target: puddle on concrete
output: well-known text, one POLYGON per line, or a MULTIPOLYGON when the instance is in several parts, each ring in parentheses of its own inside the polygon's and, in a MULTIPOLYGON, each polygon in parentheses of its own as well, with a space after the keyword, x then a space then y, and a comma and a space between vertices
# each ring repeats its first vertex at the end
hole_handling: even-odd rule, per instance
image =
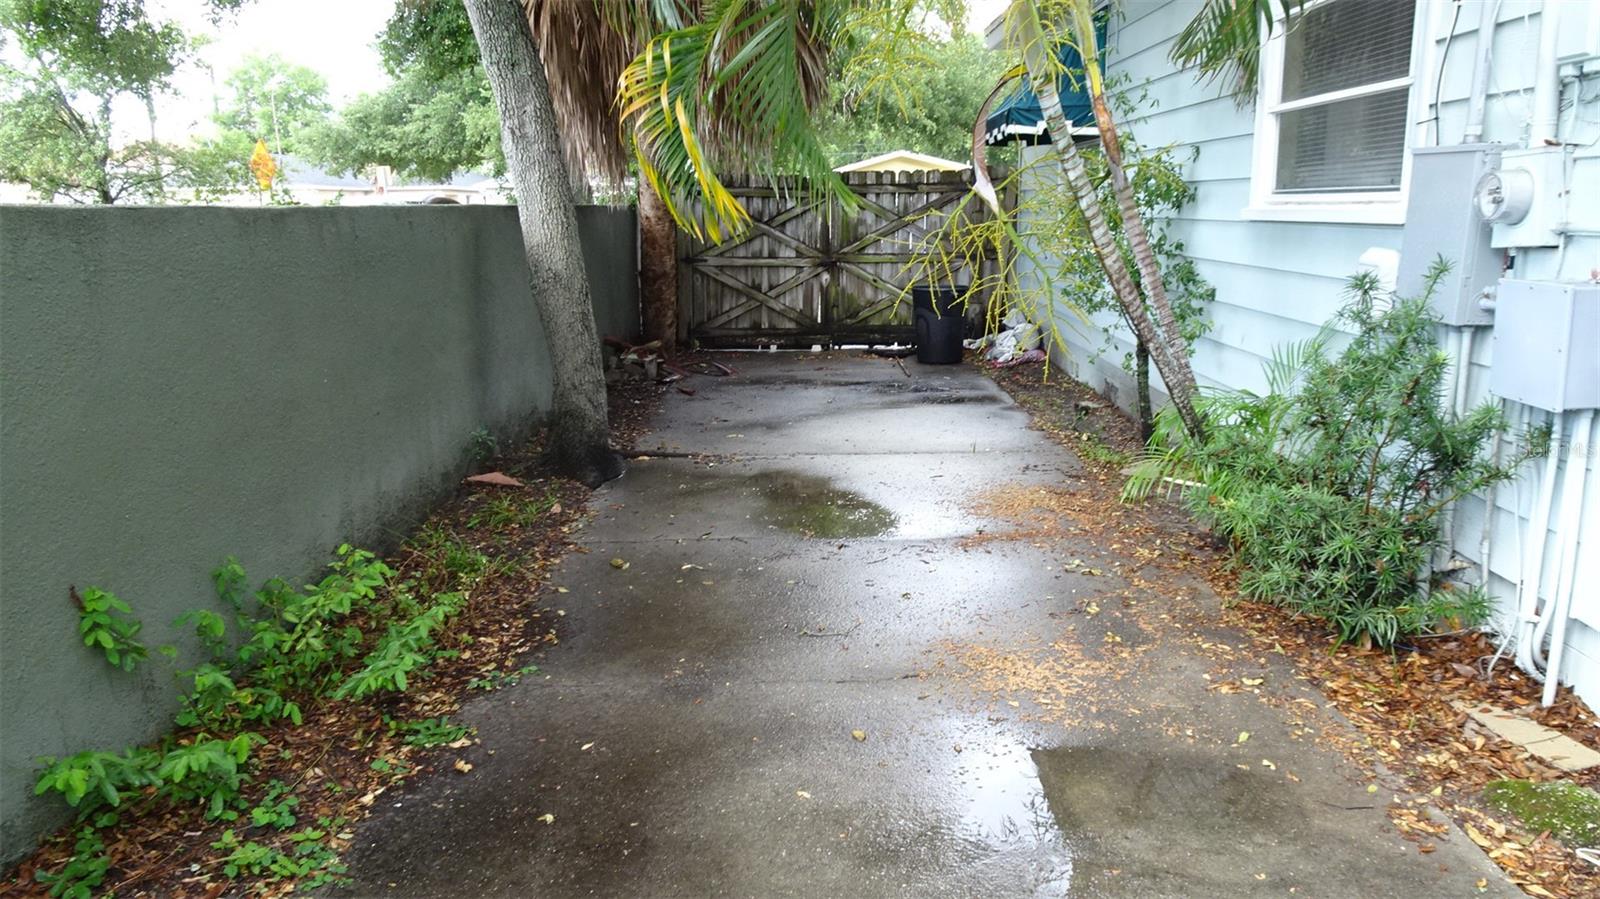
POLYGON ((1273 887, 1251 880, 1255 872, 1284 871, 1305 847, 1335 844, 1324 835, 1306 833, 1308 823, 1328 814, 1325 808, 1310 808, 1271 771, 1261 767, 1240 768, 1226 758, 1197 754, 1158 755, 1112 747, 1069 747, 1031 751, 1051 817, 1079 852, 1075 889, 1094 895, 1104 891, 1122 895, 1224 895, 1241 893, 1241 885, 1273 887))
POLYGON ((828 539, 869 537, 886 533, 895 527, 897 517, 887 509, 855 493, 835 488, 826 479, 804 475, 767 473, 749 476, 749 488, 761 497, 766 507, 761 517, 780 528, 805 536, 828 539))
POLYGON ((994 867, 994 882, 1005 882, 1022 894, 1039 898, 1073 895, 1074 853, 1050 809, 1029 749, 1008 739, 990 743, 965 744, 951 773, 956 794, 947 798, 952 819, 952 829, 975 856, 969 863, 978 868, 994 867))

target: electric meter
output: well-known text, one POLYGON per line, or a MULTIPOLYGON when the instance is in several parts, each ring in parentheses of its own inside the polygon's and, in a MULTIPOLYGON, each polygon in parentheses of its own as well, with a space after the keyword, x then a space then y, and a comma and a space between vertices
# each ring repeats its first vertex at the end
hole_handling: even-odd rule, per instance
POLYGON ((1483 220, 1493 224, 1511 225, 1521 222, 1528 212, 1533 202, 1535 183, 1532 173, 1523 168, 1508 168, 1495 171, 1486 172, 1477 183, 1474 196, 1477 210, 1483 220))

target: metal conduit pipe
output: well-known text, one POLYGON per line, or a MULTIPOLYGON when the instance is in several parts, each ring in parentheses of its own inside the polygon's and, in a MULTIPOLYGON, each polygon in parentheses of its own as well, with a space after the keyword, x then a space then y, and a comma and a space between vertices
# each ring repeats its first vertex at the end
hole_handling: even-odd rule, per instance
POLYGON ((1556 143, 1558 138, 1560 90, 1557 66, 1560 8, 1562 4, 1556 0, 1545 0, 1540 9, 1539 43, 1536 56, 1531 118, 1527 147, 1537 148, 1556 143))
MULTIPOLYGON (((1485 490, 1485 508, 1479 538, 1480 588, 1485 591, 1489 590, 1492 573, 1491 562, 1493 521, 1495 516, 1498 487, 1498 482, 1494 482, 1485 490)), ((1491 452, 1491 464, 1498 468, 1501 461, 1505 435, 1497 432, 1491 452)), ((1517 417, 1509 423, 1513 441, 1521 430, 1520 426, 1524 410, 1519 410, 1517 417)), ((1502 417, 1505 418, 1506 402, 1503 398, 1497 404, 1502 417)))
POLYGON ((1467 122, 1463 136, 1462 143, 1479 143, 1483 136, 1487 95, 1491 72, 1493 42, 1502 0, 1495 0, 1493 4, 1485 2, 1480 4, 1480 18, 1476 35, 1476 51, 1469 100, 1467 122))
POLYGON ((1534 658, 1534 635, 1539 619, 1539 591, 1558 463, 1557 450, 1565 417, 1557 413, 1552 429, 1555 441, 1546 457, 1533 513, 1528 523, 1529 538, 1526 542, 1518 579, 1517 606, 1516 664, 1531 676, 1542 680, 1542 673, 1534 658))
POLYGON ((1541 703, 1548 708, 1554 702, 1559 682, 1567 628, 1576 587, 1576 568, 1585 492, 1588 480, 1587 456, 1592 437, 1594 414, 1592 409, 1581 412, 1572 432, 1564 479, 1559 537, 1562 549, 1556 592, 1552 599, 1552 607, 1545 618, 1553 621, 1550 631, 1550 646, 1541 703))

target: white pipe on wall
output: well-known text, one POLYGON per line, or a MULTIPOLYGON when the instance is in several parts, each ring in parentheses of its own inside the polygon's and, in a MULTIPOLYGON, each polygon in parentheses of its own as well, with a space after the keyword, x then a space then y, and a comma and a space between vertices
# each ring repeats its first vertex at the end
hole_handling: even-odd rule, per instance
MULTIPOLYGON (((1491 559, 1493 523, 1497 506, 1498 481, 1490 484, 1485 493, 1485 509, 1479 539, 1480 580, 1478 585, 1485 591, 1489 590, 1492 573, 1491 559)), ((1505 434, 1496 433, 1491 455, 1491 464, 1498 468, 1501 462, 1505 434)), ((1521 433, 1526 407, 1519 407, 1519 414, 1510 421, 1511 438, 1515 440, 1517 434, 1521 433)), ((1505 418, 1506 400, 1502 399, 1497 402, 1501 413, 1505 418)))
POLYGON ((1501 0, 1480 3, 1480 18, 1476 35, 1476 50, 1469 101, 1467 122, 1462 143, 1474 143, 1482 141, 1492 62, 1492 50, 1501 0))
POLYGON ((1558 137, 1560 90, 1557 62, 1561 0, 1544 0, 1540 10, 1539 41, 1535 64, 1535 76, 1528 146, 1533 149, 1556 143, 1558 137))
POLYGON ((1572 432, 1563 483, 1562 507, 1558 535, 1562 547, 1557 587, 1549 614, 1545 617, 1553 622, 1550 632, 1551 642, 1541 703, 1548 707, 1554 702, 1559 682, 1567 628, 1576 587, 1576 567, 1585 491, 1588 480, 1587 456, 1592 437, 1594 410, 1584 410, 1579 416, 1572 432))
POLYGON ((1552 424, 1552 448, 1545 458, 1539 492, 1528 525, 1529 538, 1524 545, 1524 556, 1519 573, 1517 597, 1517 633, 1516 662, 1523 670, 1536 678, 1543 677, 1535 660, 1535 633, 1538 622, 1539 594, 1545 548, 1559 460, 1557 454, 1565 417, 1557 413, 1552 424))

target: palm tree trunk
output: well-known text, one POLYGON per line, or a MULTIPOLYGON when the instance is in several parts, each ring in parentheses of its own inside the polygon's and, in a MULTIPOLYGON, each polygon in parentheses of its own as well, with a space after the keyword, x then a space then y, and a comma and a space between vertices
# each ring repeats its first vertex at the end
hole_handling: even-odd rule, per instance
MULTIPOLYGON (((1185 347, 1186 343, 1165 289, 1164 282, 1140 212, 1137 206, 1134 189, 1126 173, 1121 154, 1119 135, 1103 94, 1094 94, 1092 100, 1108 171, 1123 223, 1124 232, 1149 303, 1170 347, 1185 347)), ((1175 350, 1172 355, 1186 383, 1194 385, 1195 379, 1186 353, 1175 350)))
POLYGON ((1072 7, 1073 27, 1077 35, 1096 122, 1101 136, 1102 149, 1122 220, 1123 232, 1139 273, 1144 298, 1153 309, 1165 338, 1164 348, 1170 359, 1170 369, 1157 364, 1170 395, 1183 416, 1186 427, 1198 437, 1201 432, 1193 408, 1196 380, 1189 362, 1186 343, 1165 290, 1162 275, 1122 160, 1119 133, 1105 96, 1095 37, 1093 4, 1087 0, 1077 0, 1072 7))
POLYGON ((609 432, 601 352, 572 202, 561 154, 548 84, 526 17, 519 0, 466 0, 465 4, 499 113, 507 167, 515 192, 534 302, 545 330, 553 372, 553 395, 547 452, 559 471, 592 486, 619 475, 622 463, 609 446, 609 432))
MULTIPOLYGON (((1029 81, 1040 103, 1047 129, 1052 136, 1061 169, 1083 216, 1091 242, 1127 320, 1138 340, 1146 346, 1187 429, 1194 435, 1203 434, 1203 423, 1194 406, 1194 379, 1186 364, 1180 367, 1173 356, 1184 351, 1182 342, 1173 347, 1161 338, 1146 308, 1142 293, 1131 277, 1099 202, 1097 193, 1071 137, 1070 127, 1061 108, 1053 66, 1046 56, 1050 52, 1036 24, 1030 29, 1034 33, 1021 35, 1024 59, 1029 73, 1029 81)), ((1036 15, 1022 20, 1025 25, 1037 21, 1036 15)))
POLYGON ((641 177, 638 181, 639 187, 638 212, 640 236, 640 291, 643 313, 642 318, 644 340, 660 340, 663 353, 669 356, 675 352, 677 337, 677 294, 676 225, 670 213, 648 179, 641 177))
POLYGON ((1142 341, 1137 341, 1135 349, 1135 369, 1137 404, 1141 443, 1148 445, 1153 435, 1153 419, 1154 413, 1150 385, 1150 358, 1148 349, 1142 341))

